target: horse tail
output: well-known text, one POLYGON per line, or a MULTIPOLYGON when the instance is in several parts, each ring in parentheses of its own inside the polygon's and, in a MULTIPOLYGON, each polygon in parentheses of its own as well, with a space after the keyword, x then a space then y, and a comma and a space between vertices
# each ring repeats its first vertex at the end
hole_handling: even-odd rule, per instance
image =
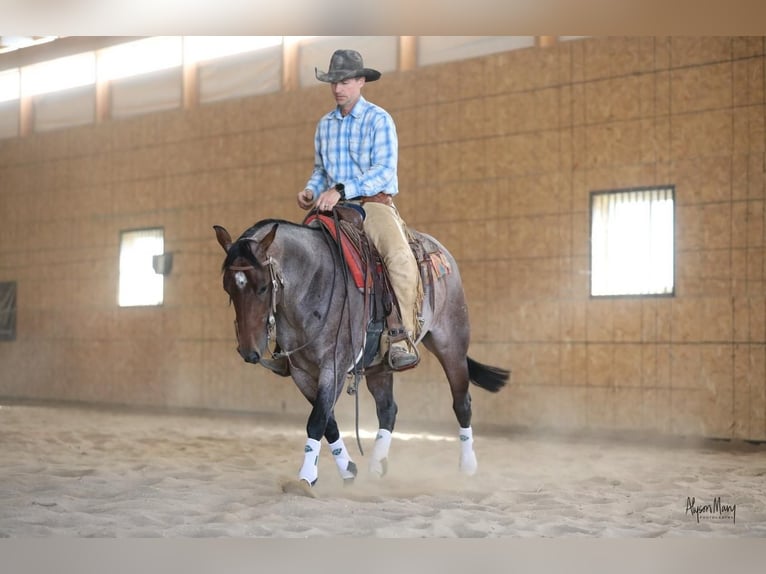
POLYGON ((467 357, 468 370, 470 381, 487 391, 495 393, 505 386, 510 376, 510 371, 502 368, 486 365, 467 357))

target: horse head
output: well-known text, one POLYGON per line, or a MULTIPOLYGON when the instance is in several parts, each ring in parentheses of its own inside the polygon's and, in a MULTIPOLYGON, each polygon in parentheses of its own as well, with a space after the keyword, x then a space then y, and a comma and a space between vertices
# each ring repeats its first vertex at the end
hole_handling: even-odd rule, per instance
POLYGON ((255 363, 261 362, 268 347, 269 332, 274 300, 273 272, 267 251, 274 239, 278 225, 276 223, 262 239, 256 240, 246 231, 240 238, 233 242, 227 230, 220 226, 214 226, 218 241, 226 253, 226 257, 222 266, 223 288, 228 294, 235 310, 235 329, 239 353, 246 362, 255 363))

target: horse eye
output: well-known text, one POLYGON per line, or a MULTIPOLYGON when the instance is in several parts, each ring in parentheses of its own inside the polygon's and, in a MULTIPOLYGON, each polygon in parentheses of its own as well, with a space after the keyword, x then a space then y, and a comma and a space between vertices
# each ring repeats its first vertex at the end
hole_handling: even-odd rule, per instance
POLYGON ((257 294, 259 295, 263 295, 267 291, 268 287, 267 285, 263 285, 257 290, 257 294))

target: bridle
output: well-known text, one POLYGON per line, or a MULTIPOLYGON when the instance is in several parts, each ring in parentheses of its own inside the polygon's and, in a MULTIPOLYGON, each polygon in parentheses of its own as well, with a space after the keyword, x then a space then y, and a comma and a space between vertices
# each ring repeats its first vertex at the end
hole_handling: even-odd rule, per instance
MULTIPOLYGON (((269 347, 269 343, 272 339, 274 334, 276 322, 275 316, 278 303, 281 301, 281 295, 284 285, 283 277, 277 261, 273 257, 269 256, 264 262, 259 262, 259 265, 268 269, 271 283, 270 295, 269 314, 266 327, 267 343, 267 350, 269 347)), ((253 265, 236 266, 232 265, 226 269, 236 272, 242 272, 253 271, 257 268, 253 265)), ((237 341, 240 341, 238 323, 235 317, 234 324, 237 341)), ((272 358, 278 358, 278 355, 271 351, 272 358)))
MULTIPOLYGON (((289 350, 281 349, 272 351, 269 347, 272 339, 276 342, 275 332, 276 328, 276 316, 278 304, 282 301, 282 293, 284 289, 284 281, 279 262, 270 255, 265 261, 257 261, 258 265, 267 268, 269 272, 271 287, 269 314, 266 327, 267 348, 273 360, 286 359, 290 363, 290 355, 294 354, 308 346, 316 337, 307 337, 305 343, 294 349, 289 350)), ((227 267, 228 270, 245 272, 257 269, 254 265, 237 266, 233 265, 227 267)), ((333 301, 333 295, 335 288, 335 276, 333 276, 333 283, 324 316, 327 316, 333 301)), ((235 317, 234 324, 236 337, 239 342, 239 333, 238 324, 235 317)), ((248 237, 247 241, 256 243, 255 239, 248 237)), ((320 324, 318 333, 325 325, 320 324)), ((260 356, 264 356, 259 350, 260 356)))
MULTIPOLYGON (((282 274, 275 259, 270 255, 265 262, 259 262, 259 266, 268 268, 270 276, 270 280, 272 287, 270 306, 270 323, 273 318, 276 308, 280 291, 284 284, 282 274)), ((226 268, 232 271, 239 271, 244 272, 256 269, 254 265, 238 266, 232 265, 226 268)))

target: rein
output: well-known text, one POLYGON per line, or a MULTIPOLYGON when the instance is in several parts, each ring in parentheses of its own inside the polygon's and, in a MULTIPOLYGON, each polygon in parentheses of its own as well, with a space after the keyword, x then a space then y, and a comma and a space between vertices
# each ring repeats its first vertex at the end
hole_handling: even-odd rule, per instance
MULTIPOLYGON (((345 291, 344 304, 345 304, 352 349, 355 349, 354 342, 354 331, 351 324, 351 320, 348 296, 348 269, 344 261, 343 243, 341 237, 342 232, 337 210, 333 209, 332 213, 337 235, 337 239, 336 243, 342 272, 344 280, 345 291)), ((360 380, 362 375, 363 367, 356 361, 356 357, 352 353, 352 360, 354 361, 353 372, 353 381, 347 389, 348 394, 354 395, 355 403, 355 428, 357 445, 361 455, 364 456, 364 451, 361 443, 359 431, 359 396, 358 389, 360 380)), ((364 278, 365 284, 363 289, 364 306, 363 317, 366 318, 368 313, 368 297, 367 293, 368 273, 367 265, 369 261, 365 260, 364 278)), ((363 360, 365 345, 366 333, 363 332, 361 350, 363 360)), ((329 240, 330 235, 324 227, 325 237, 329 240)), ((337 344, 337 333, 336 335, 336 346, 337 344)))

